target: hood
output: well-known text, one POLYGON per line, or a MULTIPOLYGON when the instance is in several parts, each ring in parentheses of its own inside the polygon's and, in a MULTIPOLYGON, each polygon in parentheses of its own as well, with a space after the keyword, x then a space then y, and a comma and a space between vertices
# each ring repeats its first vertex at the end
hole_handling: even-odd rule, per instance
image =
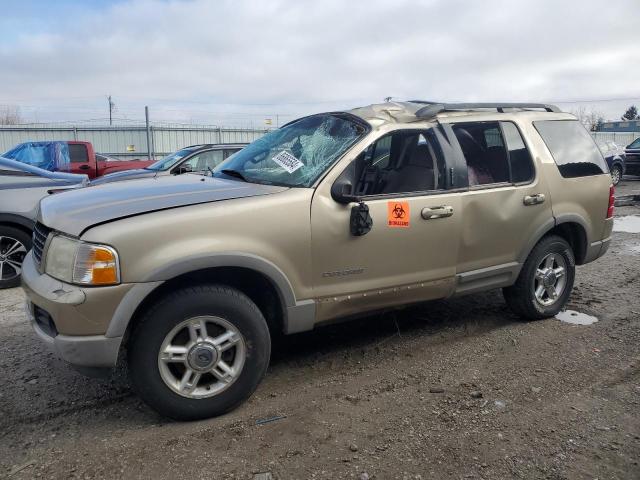
POLYGON ((79 236, 90 227, 123 218, 166 209, 224 200, 264 195, 286 191, 288 187, 264 185, 186 174, 182 175, 110 183, 67 192, 62 195, 55 195, 43 199, 40 204, 39 221, 50 228, 75 236, 79 236))
POLYGON ((125 170, 106 174, 91 181, 91 185, 97 185, 124 180, 130 180, 144 178, 150 178, 156 176, 157 172, 149 170, 141 169, 134 169, 130 170, 125 170))

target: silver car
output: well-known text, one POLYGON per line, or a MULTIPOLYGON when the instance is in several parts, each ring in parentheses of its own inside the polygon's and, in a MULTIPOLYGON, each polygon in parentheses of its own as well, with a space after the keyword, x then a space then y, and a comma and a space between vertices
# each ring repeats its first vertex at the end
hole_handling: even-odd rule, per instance
POLYGON ((0 288, 7 288, 19 285, 22 263, 25 255, 32 245, 31 235, 40 199, 50 194, 87 185, 89 181, 87 175, 82 175, 57 172, 51 172, 26 164, 0 157, 0 288))
POLYGON ((95 185, 119 181, 173 175, 194 172, 206 173, 209 169, 213 169, 227 158, 243 148, 247 144, 204 144, 185 147, 142 169, 137 169, 115 172, 92 180, 91 185, 95 185))

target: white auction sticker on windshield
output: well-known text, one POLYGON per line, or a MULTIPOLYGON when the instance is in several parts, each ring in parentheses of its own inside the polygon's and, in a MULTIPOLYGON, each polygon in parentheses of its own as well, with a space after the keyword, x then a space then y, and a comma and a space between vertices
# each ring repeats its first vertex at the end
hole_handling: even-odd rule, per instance
POLYGON ((284 150, 273 157, 272 156, 272 160, 278 164, 290 174, 294 172, 300 168, 304 165, 300 160, 293 155, 284 150))

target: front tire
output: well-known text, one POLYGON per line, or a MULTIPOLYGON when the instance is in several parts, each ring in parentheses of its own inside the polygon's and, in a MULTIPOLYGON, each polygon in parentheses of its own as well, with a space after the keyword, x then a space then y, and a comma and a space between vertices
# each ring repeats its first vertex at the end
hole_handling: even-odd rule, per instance
POLYGON ((260 310, 246 295, 235 289, 218 285, 206 285, 182 289, 167 296, 146 312, 133 332, 128 347, 129 374, 133 387, 144 401, 160 414, 178 420, 195 420, 221 415, 235 408, 253 393, 264 376, 269 362, 271 342, 267 324, 260 310))
POLYGON ((22 230, 11 226, 0 226, 0 289, 15 287, 20 285, 20 279, 23 261, 26 254, 31 248, 31 236, 22 230))
POLYGON ((561 237, 553 235, 545 237, 538 242, 527 259, 514 285, 503 289, 503 294, 508 305, 517 315, 530 320, 536 320, 555 316, 566 304, 571 293, 575 277, 575 260, 573 252, 569 244, 561 237))

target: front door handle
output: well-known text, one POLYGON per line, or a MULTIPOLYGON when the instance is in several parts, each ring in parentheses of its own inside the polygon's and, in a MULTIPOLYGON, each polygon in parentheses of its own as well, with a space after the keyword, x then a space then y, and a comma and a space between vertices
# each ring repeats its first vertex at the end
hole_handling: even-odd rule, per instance
POLYGON ((528 195, 523 198, 523 203, 527 206, 531 205, 535 205, 543 203, 545 200, 545 195, 541 193, 537 193, 539 194, 528 195))
POLYGON ((81 170, 89 170, 90 168, 90 166, 86 164, 84 165, 82 165, 78 167, 81 170))
POLYGON ((444 206, 430 207, 426 207, 422 209, 421 214, 422 218, 426 220, 449 217, 453 215, 453 206, 444 206))

